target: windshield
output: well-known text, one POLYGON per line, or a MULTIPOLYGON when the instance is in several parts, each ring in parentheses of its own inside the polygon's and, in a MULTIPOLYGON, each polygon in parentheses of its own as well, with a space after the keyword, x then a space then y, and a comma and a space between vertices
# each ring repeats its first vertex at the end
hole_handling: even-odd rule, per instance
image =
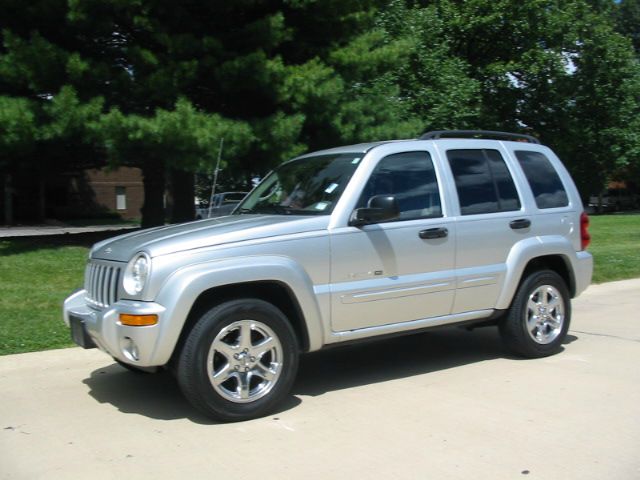
POLYGON ((327 215, 331 213, 362 158, 362 154, 352 153, 336 155, 321 155, 288 162, 277 168, 266 177, 253 192, 249 194, 234 213, 238 214, 257 213, 307 215, 327 215))

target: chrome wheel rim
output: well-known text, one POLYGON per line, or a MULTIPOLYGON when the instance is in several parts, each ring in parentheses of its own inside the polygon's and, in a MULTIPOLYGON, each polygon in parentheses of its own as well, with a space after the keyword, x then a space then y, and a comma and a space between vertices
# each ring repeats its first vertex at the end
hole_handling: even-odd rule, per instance
POLYGON ((544 285, 535 289, 528 298, 526 315, 527 331, 531 338, 538 344, 548 344, 554 341, 561 333, 565 318, 565 311, 563 298, 558 290, 554 287, 550 285, 544 285))
POLYGON ((281 344, 276 334, 266 324, 253 320, 241 320, 228 325, 217 334, 210 347, 207 358, 207 371, 210 382, 215 391, 227 400, 237 403, 247 403, 255 401, 265 396, 273 389, 281 374, 283 366, 283 352, 281 344))

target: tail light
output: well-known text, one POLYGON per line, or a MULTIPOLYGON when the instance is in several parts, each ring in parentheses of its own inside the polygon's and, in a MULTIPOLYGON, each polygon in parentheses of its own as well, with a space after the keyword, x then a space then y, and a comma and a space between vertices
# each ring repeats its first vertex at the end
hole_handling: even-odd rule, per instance
POLYGON ((586 250, 590 243, 591 237, 588 230, 589 224, 589 218, 587 214, 583 212, 580 217, 581 245, 582 250, 586 250))

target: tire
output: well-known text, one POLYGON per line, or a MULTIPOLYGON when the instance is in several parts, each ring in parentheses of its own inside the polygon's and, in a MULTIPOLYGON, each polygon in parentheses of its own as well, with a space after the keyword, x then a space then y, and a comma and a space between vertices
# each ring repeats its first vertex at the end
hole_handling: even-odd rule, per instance
POLYGON ((532 272, 522 282, 517 291, 510 308, 498 326, 504 343, 508 350, 517 355, 528 358, 540 358, 558 353, 569 329, 571 314, 570 298, 567 287, 563 279, 555 272, 548 270, 532 272))
POLYGON ((177 379, 183 394, 193 405, 208 416, 221 421, 241 421, 263 416, 271 412, 289 393, 297 372, 298 360, 298 344, 294 331, 284 314, 273 305, 259 299, 240 299, 224 303, 213 308, 201 316, 189 334, 178 358, 177 379))

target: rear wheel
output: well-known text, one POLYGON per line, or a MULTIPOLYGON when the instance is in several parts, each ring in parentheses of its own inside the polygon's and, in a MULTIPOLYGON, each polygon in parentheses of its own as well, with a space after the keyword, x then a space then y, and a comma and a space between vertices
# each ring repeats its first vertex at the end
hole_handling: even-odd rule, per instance
POLYGON ((239 421, 266 415, 278 405, 289 392, 296 375, 298 360, 298 349, 296 337, 285 315, 273 305, 258 299, 240 299, 224 303, 203 314, 190 333, 180 354, 177 371, 178 381, 183 392, 192 404, 209 416, 224 421, 239 421))
POLYGON ((547 270, 532 273, 525 278, 518 289, 508 313, 502 320, 500 324, 500 330, 504 343, 509 350, 518 355, 530 358, 537 358, 554 354, 559 351, 568 331, 571 315, 571 308, 570 299, 567 287, 563 279, 555 272, 547 270))

